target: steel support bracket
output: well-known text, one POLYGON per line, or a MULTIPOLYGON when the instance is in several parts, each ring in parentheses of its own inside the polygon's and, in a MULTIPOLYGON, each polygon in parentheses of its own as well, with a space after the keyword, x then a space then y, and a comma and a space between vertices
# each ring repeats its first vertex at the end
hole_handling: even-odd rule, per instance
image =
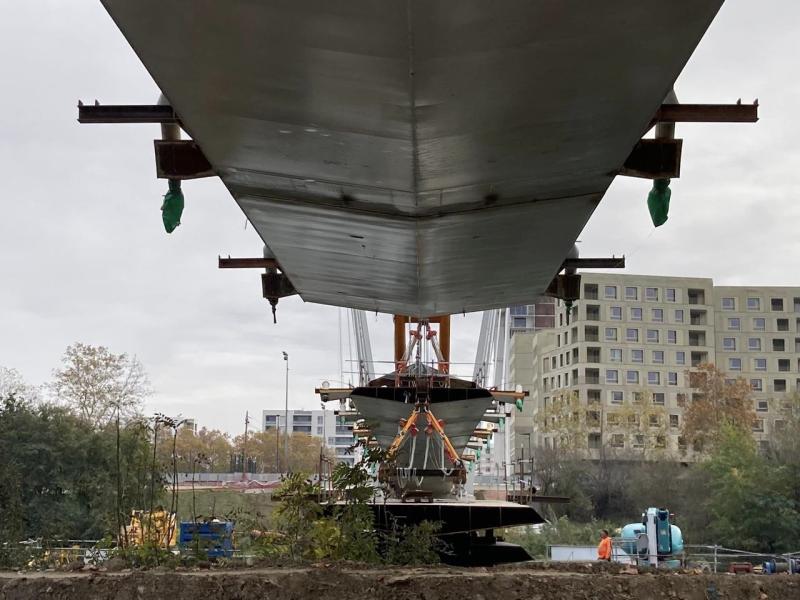
POLYGON ((156 167, 158 178, 183 180, 216 176, 210 163, 194 140, 154 140, 156 167))
POLYGON ((618 175, 651 179, 670 179, 680 177, 680 169, 682 145, 682 139, 656 138, 658 139, 643 139, 639 140, 626 160, 623 166, 619 171, 618 175))

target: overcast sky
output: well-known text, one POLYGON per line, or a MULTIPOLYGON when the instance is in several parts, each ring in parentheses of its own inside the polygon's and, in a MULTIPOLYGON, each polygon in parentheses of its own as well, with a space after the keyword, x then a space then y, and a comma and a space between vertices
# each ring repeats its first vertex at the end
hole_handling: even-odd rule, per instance
MULTIPOLYGON (((290 402, 293 407, 317 408, 313 390, 322 380, 339 381, 339 309, 307 304, 296 298, 280 301, 278 325, 272 325, 267 302, 260 297, 259 271, 218 271, 216 255, 258 256, 262 244, 218 179, 186 182, 183 224, 170 236, 164 232, 159 208, 166 184, 154 176, 152 140, 160 133, 157 125, 78 125, 76 100, 107 103, 154 103, 158 89, 97 0, 0 0, 0 67, 3 81, 0 117, 0 365, 18 369, 30 384, 46 383, 68 344, 81 341, 136 355, 144 365, 156 390, 147 408, 197 418, 201 424, 239 433, 245 413, 284 406, 283 349, 291 355, 290 402)), ((728 0, 678 81, 676 92, 683 102, 725 102, 761 100, 759 124, 678 125, 678 136, 684 139, 682 177, 674 182, 670 220, 656 231, 645 208, 649 182, 618 177, 580 238, 582 256, 628 255, 628 273, 713 277, 718 284, 800 285, 800 199, 798 177, 800 170, 800 87, 797 46, 800 6, 793 0, 728 0)), ((454 317, 454 361, 473 360, 479 316, 454 317)), ((369 316, 375 359, 391 360, 390 320, 369 316)))

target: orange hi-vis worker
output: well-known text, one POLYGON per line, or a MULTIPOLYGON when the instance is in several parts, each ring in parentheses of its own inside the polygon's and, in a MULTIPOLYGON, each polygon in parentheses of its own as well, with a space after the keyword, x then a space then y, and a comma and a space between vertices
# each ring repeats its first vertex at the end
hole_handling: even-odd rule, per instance
POLYGON ((601 539, 598 545, 598 560, 611 561, 612 555, 612 546, 611 539, 609 536, 608 531, 604 529, 601 533, 601 539))

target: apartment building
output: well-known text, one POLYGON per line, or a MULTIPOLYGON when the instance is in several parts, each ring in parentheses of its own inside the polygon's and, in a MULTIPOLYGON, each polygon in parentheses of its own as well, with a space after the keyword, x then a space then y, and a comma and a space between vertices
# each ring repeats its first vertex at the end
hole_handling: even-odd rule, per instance
POLYGON ((517 419, 517 431, 529 428, 537 446, 552 447, 557 444, 559 435, 553 431, 554 408, 575 404, 571 411, 585 423, 586 446, 590 455, 598 455, 601 447, 637 450, 651 448, 691 455, 680 435, 684 409, 694 392, 687 377, 687 369, 709 361, 734 376, 746 376, 752 384, 759 420, 753 435, 764 443, 773 428, 780 427, 779 399, 800 386, 800 288, 762 288, 714 287, 712 279, 608 274, 583 274, 580 298, 568 316, 564 305, 559 302, 554 329, 520 334, 513 337, 509 363, 510 381, 529 389, 531 394, 523 415, 517 419))
POLYGON ((763 440, 783 425, 781 406, 787 394, 800 391, 800 288, 774 287, 735 287, 725 286, 714 288, 714 302, 716 307, 715 338, 718 361, 717 366, 727 371, 731 377, 745 377, 749 382, 754 396, 757 418, 755 430, 763 440))
MULTIPOLYGON (((325 410, 288 410, 289 432, 305 434, 320 438, 324 446, 332 450, 337 461, 353 464, 355 460, 354 455, 346 452, 354 444, 353 422, 346 422, 345 418, 335 415, 333 411, 325 410)), ((278 427, 281 433, 286 432, 285 419, 285 412, 281 410, 263 410, 262 415, 263 430, 267 431, 278 427)))

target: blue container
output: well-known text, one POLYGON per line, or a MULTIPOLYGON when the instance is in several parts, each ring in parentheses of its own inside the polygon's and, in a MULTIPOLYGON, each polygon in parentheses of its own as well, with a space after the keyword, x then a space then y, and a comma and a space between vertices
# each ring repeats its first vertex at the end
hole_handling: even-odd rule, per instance
POLYGON ((209 558, 231 557, 233 553, 233 535, 234 523, 230 521, 188 522, 180 522, 179 546, 183 549, 193 550, 197 547, 206 553, 209 558))

